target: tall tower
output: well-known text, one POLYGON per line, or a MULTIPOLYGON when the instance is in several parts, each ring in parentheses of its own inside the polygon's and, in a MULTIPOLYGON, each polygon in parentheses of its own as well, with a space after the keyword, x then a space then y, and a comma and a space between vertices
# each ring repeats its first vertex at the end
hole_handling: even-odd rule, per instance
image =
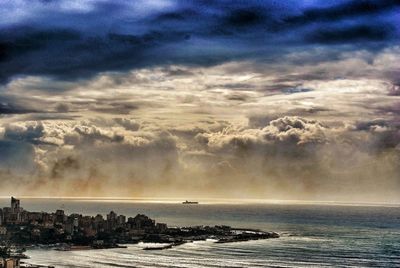
POLYGON ((14 213, 19 213, 20 211, 20 200, 13 197, 11 197, 11 212, 14 213))

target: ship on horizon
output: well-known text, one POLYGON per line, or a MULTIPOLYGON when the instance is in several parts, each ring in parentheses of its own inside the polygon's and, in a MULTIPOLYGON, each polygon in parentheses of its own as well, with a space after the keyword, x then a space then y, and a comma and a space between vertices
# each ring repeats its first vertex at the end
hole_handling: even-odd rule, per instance
POLYGON ((191 201, 185 200, 187 201, 182 202, 182 204, 199 204, 199 202, 195 201, 191 201))

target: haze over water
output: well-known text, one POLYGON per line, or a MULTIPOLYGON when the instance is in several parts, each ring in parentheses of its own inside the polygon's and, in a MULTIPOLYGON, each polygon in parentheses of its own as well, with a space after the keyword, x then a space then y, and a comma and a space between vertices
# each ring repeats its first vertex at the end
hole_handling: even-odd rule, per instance
MULTIPOLYGON (((223 267, 394 267, 400 266, 400 207, 324 205, 302 204, 215 204, 185 205, 177 203, 154 203, 123 201, 58 199, 22 199, 23 208, 33 211, 54 211, 62 207, 68 213, 78 212, 87 215, 105 214, 112 210, 127 216, 134 216, 138 213, 144 213, 159 222, 165 222, 172 226, 205 225, 225 224, 234 227, 258 228, 267 231, 275 231, 281 234, 281 238, 264 240, 222 244, 215 244, 210 241, 184 244, 175 248, 158 252, 142 251, 143 245, 129 245, 127 249, 116 249, 61 252, 50 250, 30 250, 26 253, 31 256, 30 263, 52 265, 59 267, 223 267)), ((6 205, 9 201, 2 198, 0 205, 6 205)))

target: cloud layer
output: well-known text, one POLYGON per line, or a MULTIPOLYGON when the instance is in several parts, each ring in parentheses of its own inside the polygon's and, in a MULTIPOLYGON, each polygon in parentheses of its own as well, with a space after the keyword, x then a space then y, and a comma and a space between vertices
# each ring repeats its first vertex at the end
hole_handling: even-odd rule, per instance
POLYGON ((120 196, 133 197, 211 197, 399 202, 400 179, 400 81, 399 2, 394 0, 370 1, 239 1, 189 1, 169 0, 147 1, 63 1, 32 1, 19 0, 1 2, 0 30, 0 195, 120 196))
MULTIPOLYGON (((0 77, 4 83, 15 75, 48 75, 68 79, 89 77, 105 71, 124 71, 136 68, 143 68, 173 63, 188 65, 207 66, 233 60, 246 59, 271 62, 275 62, 288 53, 306 49, 311 46, 323 46, 335 53, 338 45, 349 51, 362 49, 371 50, 380 50, 389 44, 398 42, 400 4, 395 0, 369 1, 314 1, 313 7, 305 1, 288 1, 284 3, 273 1, 223 1, 219 2, 162 0, 149 3, 145 1, 73 1, 56 0, 52 1, 31 1, 19 0, 11 2, 3 2, 1 9, 5 11, 0 22, 1 31, 0 38, 0 77)), ((330 60, 331 56, 324 56, 319 61, 330 60)))

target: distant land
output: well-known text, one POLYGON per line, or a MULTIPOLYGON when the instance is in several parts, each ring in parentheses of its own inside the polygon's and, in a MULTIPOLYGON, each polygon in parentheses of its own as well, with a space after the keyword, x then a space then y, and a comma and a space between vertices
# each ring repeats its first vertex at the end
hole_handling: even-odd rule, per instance
POLYGON ((144 250, 160 250, 167 249, 196 241, 212 239, 217 243, 228 243, 273 238, 279 238, 279 234, 274 232, 267 232, 255 229, 234 228, 224 225, 215 226, 169 227, 164 223, 159 223, 143 214, 138 214, 134 217, 128 218, 124 215, 119 215, 112 211, 104 217, 100 214, 93 216, 88 216, 77 213, 67 215, 61 208, 54 212, 33 212, 23 209, 19 199, 11 197, 10 207, 0 208, 0 258, 14 260, 15 266, 22 258, 30 258, 23 253, 26 247, 33 247, 37 245, 46 245, 50 248, 62 251, 116 248, 125 247, 118 244, 135 244, 141 242, 161 243, 165 245, 144 248, 144 250), (10 248, 17 248, 12 252, 10 248))

